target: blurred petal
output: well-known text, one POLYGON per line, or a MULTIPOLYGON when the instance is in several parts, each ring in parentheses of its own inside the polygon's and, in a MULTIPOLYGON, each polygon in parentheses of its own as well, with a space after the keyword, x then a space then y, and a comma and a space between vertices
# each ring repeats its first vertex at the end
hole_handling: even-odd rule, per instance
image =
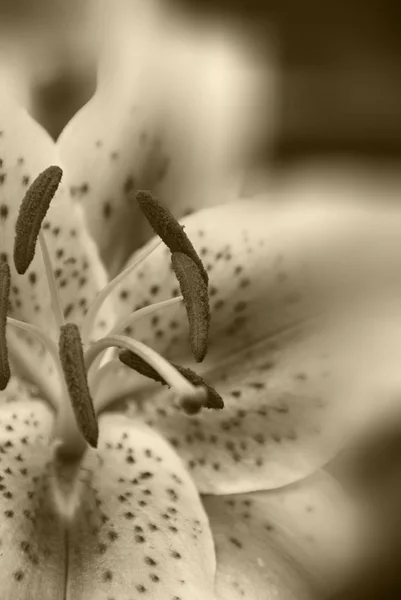
POLYGON ((64 599, 65 572, 66 566, 65 543, 65 529, 57 514, 57 510, 51 493, 53 474, 51 467, 52 453, 48 443, 52 428, 53 414, 44 403, 31 397, 31 391, 20 382, 13 379, 5 392, 0 395, 0 509, 1 513, 0 526, 0 581, 2 598, 6 599, 17 598, 21 600, 29 600, 34 597, 49 600, 64 599))
POLYGON ((71 183, 71 195, 78 202, 82 202, 88 227, 99 248, 102 259, 110 272, 115 275, 131 252, 147 240, 144 231, 145 222, 135 201, 135 194, 144 184, 143 175, 145 168, 161 168, 162 157, 151 150, 155 143, 155 134, 151 107, 146 103, 127 102, 98 94, 69 122, 57 142, 63 161, 67 166, 71 183), (147 163, 150 152, 152 167, 147 163))
POLYGON ((279 600, 327 597, 323 594, 340 586, 356 555, 357 543, 354 514, 349 502, 337 484, 324 474, 318 473, 307 480, 279 491, 221 497, 208 496, 204 498, 204 504, 210 520, 216 546, 217 566, 216 592, 219 600, 232 600, 245 597, 250 600, 262 600, 270 595, 279 600))
MULTIPOLYGON (((74 197, 83 203, 89 229, 97 243, 103 260, 112 274, 118 272, 131 253, 149 239, 151 232, 135 201, 135 191, 148 188, 165 203, 177 218, 205 206, 224 203, 239 193, 241 160, 247 146, 250 126, 245 116, 249 102, 247 95, 256 94, 256 77, 242 61, 235 40, 215 34, 202 35, 197 30, 185 33, 185 28, 155 20, 132 35, 132 47, 124 53, 125 69, 117 81, 104 85, 101 76, 97 95, 71 120, 57 141, 63 160, 69 169, 74 197)), ((118 63, 113 63, 114 69, 118 71, 118 63)))
MULTIPOLYGON (((57 333, 51 307, 50 295, 40 247, 37 248, 35 257, 25 276, 18 276, 12 261, 15 230, 15 225, 21 202, 29 185, 40 172, 52 164, 61 166, 55 145, 45 131, 23 110, 14 105, 2 101, 0 112, 0 233, 2 258, 8 260, 11 270, 11 304, 9 316, 38 326, 44 331, 55 337, 57 333)), ((68 320, 81 323, 88 305, 98 291, 106 282, 106 274, 100 262, 95 245, 86 232, 80 207, 71 203, 68 191, 68 174, 66 173, 44 222, 44 232, 65 315, 68 320)), ((51 377, 53 366, 48 356, 43 356, 42 344, 19 332, 18 339, 29 341, 29 353, 32 358, 39 355, 36 365, 39 371, 51 377)), ((99 331, 111 324, 110 307, 105 306, 98 323, 99 331)))
MULTIPOLYGON (((186 460, 201 491, 205 493, 232 493, 279 487, 306 476, 330 459, 339 449, 349 431, 347 427, 352 410, 358 416, 371 395, 376 402, 378 390, 386 394, 385 383, 391 381, 395 390, 401 382, 395 359, 401 349, 398 323, 400 316, 395 300, 399 296, 401 254, 397 252, 401 213, 341 205, 323 206, 308 204, 270 207, 264 202, 250 202, 202 211, 184 221, 187 233, 205 262, 209 274, 212 315, 208 356, 198 371, 224 397, 225 409, 218 414, 209 411, 190 419, 175 409, 169 392, 162 392, 155 398, 154 388, 125 370, 101 391, 111 399, 118 380, 132 399, 129 414, 141 416, 169 438, 186 460), (389 320, 386 328, 378 318, 382 313, 389 320)), ((120 313, 176 295, 178 287, 168 263, 168 253, 158 247, 138 271, 121 285, 116 296, 120 313)), ((176 362, 191 365, 188 343, 188 328, 183 308, 177 304, 138 322, 130 333, 176 362)))
POLYGON ((185 597, 198 600, 213 599, 215 563, 213 543, 207 518, 195 488, 179 458, 159 436, 149 429, 118 415, 106 415, 100 421, 101 437, 98 452, 90 451, 82 466, 81 477, 81 500, 78 513, 74 519, 69 542, 69 565, 68 598, 94 600, 101 597, 128 600, 133 597, 162 598, 171 599, 185 597))

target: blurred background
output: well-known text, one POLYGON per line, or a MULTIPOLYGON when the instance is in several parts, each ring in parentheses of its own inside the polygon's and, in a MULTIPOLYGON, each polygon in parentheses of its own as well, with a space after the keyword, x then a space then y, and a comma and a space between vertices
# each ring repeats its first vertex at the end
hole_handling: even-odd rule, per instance
MULTIPOLYGON (((275 108, 274 131, 268 130, 255 149, 255 161, 276 160, 280 163, 318 156, 358 155, 380 159, 397 159, 401 149, 401 51, 401 4, 396 0, 349 0, 345 2, 321 2, 317 0, 268 0, 229 1, 225 0, 165 0, 163 5, 197 23, 216 22, 223 28, 235 29, 248 47, 252 48, 262 78, 264 62, 270 79, 272 64, 275 70, 274 91, 276 101, 275 108)), ((0 62, 1 88, 12 89, 56 137, 66 122, 93 93, 95 86, 95 57, 98 28, 97 16, 102 7, 102 0, 0 0, 0 62)))

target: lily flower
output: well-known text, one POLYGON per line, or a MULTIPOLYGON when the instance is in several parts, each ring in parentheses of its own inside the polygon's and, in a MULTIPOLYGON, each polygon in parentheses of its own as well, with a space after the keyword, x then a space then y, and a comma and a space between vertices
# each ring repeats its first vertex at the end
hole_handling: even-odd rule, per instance
MULTIPOLYGON (((349 401, 340 371, 346 344, 339 342, 352 325, 352 319, 340 320, 344 306, 360 310, 368 279, 351 289, 343 270, 337 273, 339 240, 348 231, 348 241, 355 241, 355 227, 365 212, 345 210, 335 222, 335 211, 292 209, 291 218, 260 201, 206 209, 182 221, 206 267, 200 280, 210 279, 211 317, 209 353, 193 386, 185 369, 193 367, 192 351, 205 338, 197 322, 198 300, 184 289, 189 274, 170 262, 170 252, 153 240, 128 262, 127 268, 109 283, 95 244, 85 227, 82 206, 72 200, 68 169, 64 169, 56 146, 28 115, 14 106, 2 104, 0 132, 1 347, 0 462, 0 580, 3 597, 101 600, 141 598, 194 599, 262 598, 270 593, 279 598, 314 598, 333 583, 333 573, 343 568, 352 546, 352 516, 341 489, 320 469, 338 450, 344 436, 342 410, 349 401), (214 387, 225 402, 222 410, 203 409, 195 415, 192 402, 204 404, 214 387), (348 292, 336 295, 336 308, 327 320, 318 318, 340 284, 348 292), (21 222, 21 200, 25 196, 36 209, 21 222), (149 369, 147 374, 170 386, 169 390, 138 374, 145 363, 149 369), (34 206, 38 197, 49 201, 51 207, 34 206), (323 241, 325 250, 308 269, 323 241), (177 278, 181 284, 186 308, 181 302, 177 278), (36 252, 32 231, 36 226, 38 239, 36 252), (330 266, 330 277, 324 278, 323 266, 330 266), (7 385, 9 357, 12 375, 7 385), (115 357, 114 345, 124 352, 115 357)), ((355 244, 377 241, 377 218, 364 217, 355 244)), ((392 251, 387 230, 381 248, 392 251)), ((376 283, 379 269, 371 261, 376 283)))

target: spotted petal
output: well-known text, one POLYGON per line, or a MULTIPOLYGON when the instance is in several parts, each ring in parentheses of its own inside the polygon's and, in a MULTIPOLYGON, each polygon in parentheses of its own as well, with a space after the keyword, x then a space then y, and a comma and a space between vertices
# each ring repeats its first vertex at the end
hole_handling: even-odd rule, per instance
POLYGON ((136 597, 175 599, 187 597, 199 600, 213 599, 215 562, 213 543, 207 519, 196 490, 178 457, 158 435, 146 427, 134 426, 130 420, 118 415, 106 415, 100 423, 101 435, 98 452, 91 452, 82 465, 81 484, 81 503, 70 534, 68 597, 78 600, 88 600, 113 597, 125 600, 136 597))
MULTIPOLYGON (((400 349, 398 296, 400 281, 399 231, 401 214, 397 208, 390 212, 345 205, 325 206, 286 204, 275 208, 257 201, 202 211, 184 221, 187 233, 202 257, 210 276, 211 322, 209 351, 199 373, 224 397, 225 409, 217 414, 211 411, 189 418, 176 411, 168 391, 155 396, 154 387, 122 370, 120 380, 132 398, 128 412, 138 415, 163 432, 186 460, 200 490, 205 493, 233 493, 278 487, 300 479, 331 458, 339 449, 348 430, 350 409, 360 410, 369 395, 388 394, 390 381, 394 392, 401 383, 395 359, 400 349)), ((121 313, 177 294, 177 284, 168 264, 168 254, 160 247, 117 292, 121 313)), ((130 333, 176 362, 192 366, 188 344, 188 328, 183 308, 176 304, 135 324, 130 333)), ((114 391, 105 383, 103 393, 111 397, 114 391)))
POLYGON ((356 516, 349 500, 335 482, 323 474, 319 473, 301 483, 276 491, 222 497, 208 496, 203 499, 210 520, 216 547, 217 562, 216 593, 219 600, 239 600, 244 597, 250 600, 260 600, 270 596, 281 600, 325 598, 341 585, 357 558, 359 550, 358 530, 356 516))
MULTIPOLYGON (((40 172, 54 164, 61 166, 54 143, 39 125, 33 121, 25 111, 2 100, 0 111, 0 224, 1 258, 8 260, 11 270, 11 291, 9 316, 36 325, 56 339, 58 336, 52 312, 50 295, 40 247, 37 248, 35 257, 26 274, 22 276, 17 274, 12 260, 16 221, 20 205, 29 185, 40 172)), ((106 281, 106 274, 100 262, 95 245, 86 232, 80 208, 72 203, 68 191, 68 173, 65 172, 62 184, 45 219, 43 229, 65 316, 71 321, 81 323, 89 303, 106 281)), ((29 357, 21 361, 32 375, 35 371, 52 378, 53 364, 43 353, 43 345, 30 338, 29 357)), ((98 324, 98 332, 102 331, 101 326, 110 326, 110 307, 105 307, 98 324)), ((16 349, 15 353, 21 360, 21 351, 16 349)), ((18 338, 26 341, 27 337, 20 334, 18 338)), ((15 331, 10 331, 10 336, 15 337, 15 331)))
POLYGON ((52 453, 48 443, 53 421, 53 413, 42 401, 32 398, 32 392, 20 382, 13 379, 6 391, 0 395, 0 524, 0 577, 2 596, 5 600, 16 598, 23 600, 40 597, 44 600, 56 600, 64 598, 64 585, 66 573, 65 527, 60 519, 51 493, 54 476, 51 466, 52 453))
POLYGON ((215 560, 213 543, 207 518, 198 495, 179 458, 157 434, 141 426, 137 428, 125 418, 114 415, 102 418, 99 450, 89 452, 80 466, 74 463, 60 464, 54 457, 50 441, 54 419, 52 413, 41 400, 32 399, 30 390, 14 379, 6 394, 1 394, 0 417, 0 578, 2 598, 27 600, 31 598, 87 600, 116 597, 127 600, 145 593, 150 598, 178 598, 187 595, 198 600, 214 599, 215 560))
POLYGON ((111 273, 116 274, 130 253, 144 243, 148 236, 144 220, 135 201, 135 194, 145 182, 143 175, 146 170, 161 171, 163 159, 156 147, 152 108, 144 104, 126 103, 97 94, 70 122, 57 142, 64 162, 67 166, 71 177, 70 193, 77 204, 81 202, 85 212, 88 227, 99 248, 102 259, 111 273))

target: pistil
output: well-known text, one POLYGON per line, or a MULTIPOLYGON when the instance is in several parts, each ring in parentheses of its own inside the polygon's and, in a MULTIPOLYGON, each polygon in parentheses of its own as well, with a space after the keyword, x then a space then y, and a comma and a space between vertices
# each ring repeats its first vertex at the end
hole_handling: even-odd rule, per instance
POLYGON ((207 396, 206 390, 202 387, 194 386, 170 363, 154 350, 139 341, 124 336, 116 335, 112 335, 101 339, 96 342, 89 348, 85 354, 85 362, 88 373, 97 356, 106 349, 111 347, 115 347, 133 352, 157 371, 161 376, 178 394, 181 408, 188 407, 190 404, 192 413, 196 406, 198 410, 203 406, 206 400, 207 396))
MULTIPOLYGON (((190 382, 194 385, 203 387, 207 392, 207 400, 203 405, 205 408, 219 410, 224 409, 224 403, 223 399, 217 391, 213 388, 199 375, 190 369, 171 363, 174 368, 190 382)), ((125 350, 119 354, 119 360, 125 365, 143 375, 165 385, 170 385, 162 376, 146 362, 135 353, 125 350)), ((190 403, 184 406, 184 410, 191 414, 196 414, 196 404, 190 403)))

